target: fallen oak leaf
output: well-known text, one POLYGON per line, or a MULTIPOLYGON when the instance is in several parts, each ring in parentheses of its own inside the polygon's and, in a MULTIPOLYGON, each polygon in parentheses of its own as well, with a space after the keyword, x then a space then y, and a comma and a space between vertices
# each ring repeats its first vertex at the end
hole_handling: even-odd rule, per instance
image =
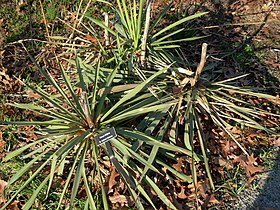
POLYGON ((232 155, 233 159, 232 162, 235 163, 239 163, 240 165, 243 169, 247 167, 247 159, 245 155, 235 156, 237 155, 232 155))
POLYGON ((116 194, 117 195, 109 196, 110 203, 111 202, 113 204, 119 203, 122 207, 125 206, 131 206, 132 202, 131 198, 128 196, 116 194))
POLYGON ((180 191, 177 195, 177 197, 181 199, 185 199, 189 197, 185 194, 185 186, 180 186, 180 191))
POLYGON ((263 172, 263 168, 259 166, 257 166, 256 158, 254 158, 254 154, 250 155, 252 156, 247 157, 243 155, 239 156, 235 158, 234 158, 233 162, 239 162, 241 167, 245 169, 246 173, 246 175, 251 181, 253 179, 250 179, 255 173, 259 172, 263 172))
POLYGON ((109 180, 108 187, 108 194, 112 192, 113 192, 113 187, 117 184, 119 183, 116 181, 116 180, 119 175, 114 167, 112 167, 112 168, 109 180))
POLYGON ((263 168, 258 166, 249 165, 248 164, 247 169, 249 172, 251 176, 256 173, 259 172, 263 172, 263 168))
POLYGON ((248 157, 248 164, 246 168, 246 173, 248 177, 250 177, 254 174, 258 172, 263 172, 263 168, 259 166, 257 166, 256 159, 258 158, 254 158, 254 154, 252 154, 252 155, 248 157))

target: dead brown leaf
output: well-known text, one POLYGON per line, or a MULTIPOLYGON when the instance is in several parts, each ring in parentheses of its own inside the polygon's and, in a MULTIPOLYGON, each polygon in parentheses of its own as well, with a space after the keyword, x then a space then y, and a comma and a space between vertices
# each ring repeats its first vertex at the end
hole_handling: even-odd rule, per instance
POLYGON ((86 34, 85 37, 81 37, 93 43, 96 43, 97 41, 97 39, 88 34, 86 34))
POLYGON ((15 11, 16 11, 19 16, 20 14, 21 8, 19 7, 17 7, 15 11))
POLYGON ((5 201, 4 194, 4 190, 7 184, 8 183, 3 180, 0 180, 0 204, 4 203, 5 201))
POLYGON ((41 97, 41 96, 35 93, 31 90, 27 90, 26 92, 27 92, 29 98, 36 99, 40 99, 41 97))
POLYGON ((182 158, 178 158, 178 162, 177 163, 172 165, 172 167, 176 170, 180 172, 182 172, 181 166, 183 165, 183 159, 182 158))
POLYGON ((246 172, 247 177, 251 180, 253 180, 249 178, 252 178, 254 174, 258 172, 262 172, 263 170, 263 168, 257 165, 257 161, 256 163, 257 158, 254 157, 254 154, 250 155, 252 156, 246 157, 243 155, 237 157, 232 161, 235 162, 239 162, 242 168, 244 168, 246 172))
POLYGON ((128 196, 116 194, 117 195, 109 196, 110 203, 111 202, 113 204, 118 204, 116 203, 120 204, 121 207, 125 206, 129 206, 132 202, 131 198, 128 196))
POLYGON ((272 142, 274 145, 275 145, 280 147, 280 137, 279 137, 272 142))
POLYGON ((233 165, 228 161, 222 158, 218 158, 218 162, 221 167, 225 167, 229 170, 233 168, 233 165))
POLYGON ((248 157, 248 164, 246 168, 246 173, 248 177, 250 177, 254 174, 258 172, 263 172, 263 168, 257 165, 256 159, 258 158, 254 158, 254 154, 252 154, 252 155, 248 157))
POLYGON ((109 180, 108 187, 108 194, 112 192, 113 192, 113 188, 117 183, 118 185, 118 181, 116 181, 116 180, 119 175, 115 168, 113 166, 112 168, 109 180))
POLYGON ((242 168, 246 168, 247 164, 247 157, 245 155, 235 156, 237 155, 232 155, 233 159, 232 162, 235 163, 239 163, 242 168))
POLYGON ((216 205, 216 204, 220 204, 220 202, 216 199, 214 194, 210 194, 212 195, 207 195, 207 198, 205 200, 203 206, 205 207, 203 209, 212 206, 213 204, 216 205))
POLYGON ((182 199, 186 199, 188 197, 185 193, 185 188, 187 187, 183 186, 180 186, 180 188, 181 188, 179 193, 177 195, 178 198, 182 199))
POLYGON ((214 194, 211 194, 210 196, 209 203, 215 204, 219 204, 220 202, 216 199, 214 194))
POLYGON ((230 142, 227 140, 222 142, 221 140, 222 144, 222 150, 225 155, 229 154, 231 150, 230 147, 230 142))
POLYGON ((16 200, 12 202, 7 208, 7 210, 19 210, 22 208, 19 208, 18 203, 19 205, 19 201, 16 201, 16 200))

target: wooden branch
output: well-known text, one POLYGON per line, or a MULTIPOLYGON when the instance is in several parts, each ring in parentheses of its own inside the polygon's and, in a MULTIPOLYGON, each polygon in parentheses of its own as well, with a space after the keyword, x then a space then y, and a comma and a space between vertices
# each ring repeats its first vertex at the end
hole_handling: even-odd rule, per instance
POLYGON ((202 70, 204 67, 206 60, 206 56, 207 48, 208 44, 204 43, 203 44, 202 46, 201 59, 196 71, 196 77, 198 78, 202 71, 202 70))
POLYGON ((48 39, 49 43, 50 41, 50 36, 48 28, 48 26, 45 15, 44 10, 42 3, 42 2, 43 1, 39 0, 41 11, 42 14, 45 27, 48 39))
MULTIPOLYGON (((109 37, 109 33, 108 30, 105 29, 104 38, 105 36, 105 45, 108 46, 110 45, 109 37)), ((109 17, 108 13, 104 12, 103 15, 104 15, 104 19, 105 21, 104 22, 105 26, 109 27, 109 17)))
POLYGON ((141 62, 141 64, 144 65, 146 61, 146 49, 148 34, 150 23, 150 16, 152 0, 147 0, 147 3, 146 18, 144 32, 142 40, 141 53, 141 58, 140 56, 141 62))
POLYGON ((198 66, 197 67, 196 73, 194 78, 190 80, 191 86, 194 86, 196 83, 204 67, 206 60, 206 56, 207 48, 208 44, 204 43, 202 45, 202 49, 200 62, 198 66))

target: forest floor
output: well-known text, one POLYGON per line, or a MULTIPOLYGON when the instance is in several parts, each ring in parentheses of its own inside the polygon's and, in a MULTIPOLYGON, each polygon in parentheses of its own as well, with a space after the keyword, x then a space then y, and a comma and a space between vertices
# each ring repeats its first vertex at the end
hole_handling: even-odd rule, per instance
MULTIPOLYGON (((256 86, 264 88, 276 95, 280 94, 280 19, 280 1, 255 0, 231 1, 212 1, 212 4, 206 1, 195 1, 201 9, 204 7, 210 10, 213 15, 212 19, 208 19, 202 23, 211 35, 208 42, 213 48, 210 47, 214 57, 218 58, 223 57, 221 64, 225 70, 229 77, 239 72, 251 73, 251 80, 256 86), (224 58, 222 54, 227 52, 229 53, 224 58)), ((274 139, 275 145, 267 145, 267 147, 261 155, 267 156, 264 159, 263 171, 254 176, 254 180, 250 184, 246 185, 245 190, 235 191, 235 196, 236 200, 223 205, 218 205, 213 209, 244 209, 249 210, 280 209, 280 197, 278 192, 280 180, 280 154, 279 145, 280 137, 276 135, 267 137, 274 139)))

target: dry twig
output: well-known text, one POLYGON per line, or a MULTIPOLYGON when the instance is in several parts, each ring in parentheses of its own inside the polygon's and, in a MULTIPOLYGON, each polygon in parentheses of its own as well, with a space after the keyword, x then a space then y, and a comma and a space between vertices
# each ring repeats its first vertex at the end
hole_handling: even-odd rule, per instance
POLYGON ((152 0, 147 0, 147 7, 146 18, 144 32, 142 40, 141 55, 141 64, 144 65, 146 57, 146 49, 148 33, 149 29, 150 21, 150 16, 152 0))

